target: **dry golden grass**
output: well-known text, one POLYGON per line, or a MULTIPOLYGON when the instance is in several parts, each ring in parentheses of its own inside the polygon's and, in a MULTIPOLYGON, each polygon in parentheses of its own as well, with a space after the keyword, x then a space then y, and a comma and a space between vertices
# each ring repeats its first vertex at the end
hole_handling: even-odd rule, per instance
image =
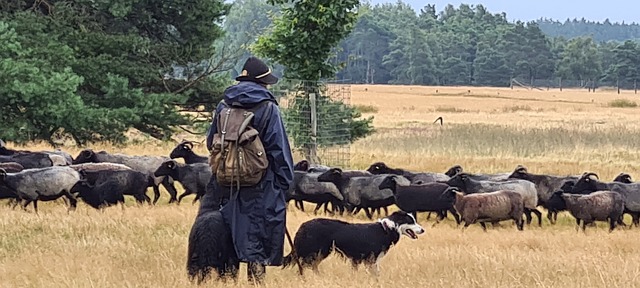
MULTIPOLYGON (((518 164, 524 164, 533 172, 567 174, 595 171, 607 180, 623 171, 638 176, 640 149, 636 136, 640 129, 640 115, 635 108, 612 108, 608 103, 617 99, 634 101, 635 95, 628 93, 569 91, 537 91, 468 87, 362 86, 353 86, 352 103, 366 107, 367 115, 375 115, 376 134, 353 145, 352 162, 356 168, 363 168, 375 161, 383 160, 392 165, 416 170, 443 171, 454 164, 461 164, 468 171, 509 172, 518 164), (431 123, 439 116, 444 116, 444 127, 431 123)), ((362 269, 353 272, 348 264, 334 255, 320 265, 320 276, 310 272, 303 278, 298 277, 296 269, 269 268, 266 287, 485 287, 635 287, 640 273, 640 247, 637 243, 639 229, 608 231, 603 223, 582 233, 575 230, 571 216, 561 215, 558 224, 552 227, 545 219, 542 228, 527 226, 522 233, 506 222, 500 227, 484 232, 476 225, 462 231, 449 220, 435 226, 421 214, 418 221, 427 229, 415 242, 404 237, 381 262, 381 274, 377 279, 362 269)), ((138 207, 129 201, 125 210, 115 207, 100 213, 81 204, 77 211, 69 214, 60 202, 41 203, 39 215, 0 205, 0 287, 191 287, 185 272, 187 237, 198 206, 189 204, 193 196, 185 198, 181 206, 167 205, 168 196, 163 192, 159 205, 138 207)), ((93 148, 130 154, 167 155, 172 148, 170 143, 145 142, 127 147, 98 145, 93 148)), ((287 225, 292 233, 305 221, 317 216, 290 208, 287 225)), ((243 265, 239 283, 211 283, 207 286, 248 286, 243 265)), ((28 145, 28 150, 51 149, 45 145, 28 145)), ((75 156, 81 150, 77 147, 64 147, 75 156)), ((367 221, 360 216, 343 218, 355 222, 367 221)), ((195 149, 202 154, 206 150, 200 146, 195 149)))

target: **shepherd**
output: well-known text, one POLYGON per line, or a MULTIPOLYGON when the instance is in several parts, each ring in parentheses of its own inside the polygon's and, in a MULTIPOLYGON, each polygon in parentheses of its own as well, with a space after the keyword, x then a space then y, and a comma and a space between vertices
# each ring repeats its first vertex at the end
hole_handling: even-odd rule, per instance
POLYGON ((210 160, 213 174, 207 186, 206 193, 202 198, 198 216, 206 211, 219 210, 229 230, 238 260, 247 264, 247 273, 249 281, 262 282, 266 272, 266 266, 281 266, 283 261, 286 213, 285 193, 293 181, 293 161, 290 146, 277 102, 267 86, 278 83, 278 78, 272 74, 271 70, 262 60, 251 56, 244 64, 242 72, 236 79, 238 83, 224 90, 224 100, 217 106, 215 115, 207 135, 207 147, 211 153, 210 160), (234 126, 234 121, 240 124, 234 126))

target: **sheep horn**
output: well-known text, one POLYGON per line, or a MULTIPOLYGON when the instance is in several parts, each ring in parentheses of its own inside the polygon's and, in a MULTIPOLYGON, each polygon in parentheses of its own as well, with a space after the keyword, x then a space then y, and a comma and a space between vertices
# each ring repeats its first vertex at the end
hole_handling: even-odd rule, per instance
POLYGON ((6 143, 1 139, 0 140, 0 148, 2 148, 6 147, 6 143))
POLYGON ((433 123, 434 124, 438 122, 439 120, 440 122, 441 127, 443 124, 443 119, 441 116, 437 118, 433 123))
POLYGON ((590 173, 585 173, 583 176, 583 178, 593 176, 598 180, 599 180, 599 178, 597 174, 592 172, 588 172, 590 173))
POLYGON ((184 141, 183 144, 184 145, 190 149, 191 150, 193 150, 193 142, 189 141, 184 141))
POLYGON ((518 165, 515 170, 515 172, 520 173, 528 173, 528 171, 526 167, 521 165, 518 165))
POLYGON ((7 173, 5 169, 1 168, 0 169, 0 176, 1 176, 0 178, 4 178, 4 175, 5 177, 7 173))

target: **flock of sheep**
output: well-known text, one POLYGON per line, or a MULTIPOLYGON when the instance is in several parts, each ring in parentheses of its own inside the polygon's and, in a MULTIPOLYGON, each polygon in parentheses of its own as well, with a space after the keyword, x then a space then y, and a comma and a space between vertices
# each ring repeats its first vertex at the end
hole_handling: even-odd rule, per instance
MULTIPOLYGON (((303 160, 295 165, 294 182, 286 194, 287 202, 293 200, 297 208, 304 211, 303 202, 316 203, 315 214, 324 205, 325 213, 357 213, 363 210, 369 219, 382 208, 387 215, 387 207, 395 205, 401 210, 411 213, 423 212, 436 213, 436 224, 451 214, 459 225, 463 221, 465 227, 478 222, 485 230, 487 221, 493 224, 506 220, 513 220, 520 231, 525 223, 530 224, 535 214, 538 225, 542 225, 542 215, 537 206, 547 209, 550 223, 555 224, 558 212, 569 211, 583 229, 595 221, 608 221, 610 231, 623 222, 623 213, 631 214, 635 227, 640 223, 640 183, 632 183, 630 175, 622 173, 611 182, 601 182, 595 173, 567 176, 530 174, 524 166, 518 166, 512 173, 494 174, 473 174, 465 172, 460 165, 454 166, 444 173, 418 173, 392 168, 381 162, 372 164, 367 170, 347 170, 315 165, 303 160)), ((124 195, 133 196, 138 203, 156 203, 160 196, 159 185, 163 186, 170 195, 169 203, 180 202, 186 195, 195 194, 194 203, 203 195, 211 174, 206 157, 193 153, 193 142, 184 141, 176 146, 168 157, 156 156, 136 156, 98 152, 88 149, 81 151, 75 158, 60 150, 39 152, 9 149, 0 139, 0 199, 10 199, 14 206, 20 203, 25 210, 31 202, 37 214, 37 201, 51 201, 64 196, 71 211, 77 206, 78 198, 95 209, 124 203, 124 195), (173 181, 179 181, 186 191, 178 197, 173 181), (153 202, 145 193, 150 186, 154 192, 153 202), (175 158, 183 158, 184 164, 177 162, 175 158)))

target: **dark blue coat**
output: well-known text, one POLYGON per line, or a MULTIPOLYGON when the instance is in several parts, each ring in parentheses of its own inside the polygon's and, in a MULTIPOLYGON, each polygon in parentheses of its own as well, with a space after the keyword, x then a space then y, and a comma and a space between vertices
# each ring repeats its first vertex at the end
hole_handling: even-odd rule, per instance
MULTIPOLYGON (((293 180, 293 162, 291 150, 277 103, 275 98, 267 88, 255 83, 243 81, 226 89, 223 96, 227 104, 238 103, 248 108, 266 100, 274 104, 263 105, 256 110, 252 125, 260 132, 259 136, 264 145, 269 162, 268 170, 260 183, 253 187, 242 187, 236 197, 229 197, 229 188, 218 185, 214 175, 209 183, 207 191, 201 202, 200 210, 205 211, 210 209, 218 203, 222 204, 221 211, 226 222, 231 229, 234 243, 238 257, 243 262, 257 262, 269 266, 280 266, 282 262, 285 231, 286 211, 285 193, 293 180), (260 127, 266 127, 262 132, 260 127)), ((207 136, 207 147, 211 147, 212 139, 217 130, 217 117, 215 117, 207 136)), ((215 116, 221 111, 223 105, 218 105, 215 116)))

